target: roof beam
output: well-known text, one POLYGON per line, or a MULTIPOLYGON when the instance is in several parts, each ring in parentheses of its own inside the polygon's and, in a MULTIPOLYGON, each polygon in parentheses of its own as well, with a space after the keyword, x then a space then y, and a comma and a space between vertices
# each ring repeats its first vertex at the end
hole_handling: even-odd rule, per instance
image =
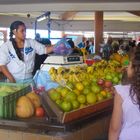
POLYGON ((59 17, 63 20, 67 20, 72 18, 78 13, 75 11, 69 11, 71 12, 68 11, 66 12, 65 12, 59 17))
POLYGON ((130 13, 139 17, 140 17, 140 11, 127 11, 130 13))

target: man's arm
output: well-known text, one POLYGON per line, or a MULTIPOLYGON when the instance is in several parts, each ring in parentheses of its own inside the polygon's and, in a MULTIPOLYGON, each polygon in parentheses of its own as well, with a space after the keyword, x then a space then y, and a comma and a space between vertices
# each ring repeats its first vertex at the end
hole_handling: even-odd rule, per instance
POLYGON ((16 82, 14 78, 5 65, 1 65, 0 68, 1 72, 7 77, 7 80, 8 78, 10 82, 15 83, 16 82))

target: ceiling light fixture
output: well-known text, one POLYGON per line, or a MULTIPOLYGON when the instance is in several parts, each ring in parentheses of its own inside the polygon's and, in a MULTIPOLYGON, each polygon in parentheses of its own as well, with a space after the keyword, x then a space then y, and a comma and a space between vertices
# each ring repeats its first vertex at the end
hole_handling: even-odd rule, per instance
POLYGON ((39 22, 45 20, 49 15, 50 17, 50 11, 49 11, 47 12, 46 12, 35 19, 39 22))
POLYGON ((35 23, 35 35, 36 37, 37 24, 37 22, 44 21, 42 20, 48 19, 47 23, 48 31, 48 38, 50 38, 50 34, 51 30, 50 25, 51 27, 51 21, 50 16, 51 12, 49 11, 46 12, 38 17, 36 18, 35 23))

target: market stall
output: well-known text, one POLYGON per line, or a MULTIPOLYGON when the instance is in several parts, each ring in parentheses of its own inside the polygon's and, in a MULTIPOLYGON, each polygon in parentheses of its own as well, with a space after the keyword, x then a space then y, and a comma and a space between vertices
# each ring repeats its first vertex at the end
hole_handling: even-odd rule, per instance
POLYGON ((118 54, 112 56, 111 60, 107 61, 103 60, 96 60, 92 59, 88 61, 83 60, 83 57, 79 55, 73 55, 71 54, 67 55, 64 53, 69 53, 70 49, 65 50, 63 44, 59 49, 55 49, 62 55, 54 54, 50 55, 44 62, 40 70, 36 74, 34 78, 35 88, 34 88, 29 85, 25 85, 23 84, 21 89, 17 88, 17 92, 14 88, 18 84, 8 85, 13 87, 9 88, 6 83, 3 85, 7 86, 7 89, 5 88, 4 92, 0 91, 4 95, 1 97, 4 104, 0 104, 2 109, 0 123, 0 132, 3 137, 3 140, 14 139, 14 140, 18 138, 22 140, 27 139, 37 139, 41 140, 46 139, 54 139, 58 140, 62 139, 85 140, 100 139, 107 138, 109 123, 113 105, 113 92, 112 87, 115 85, 120 83, 122 78, 122 67, 126 62, 126 58, 118 54), (41 116, 36 115, 36 111, 39 106, 45 110, 45 114, 41 116), (9 90, 6 92, 8 88, 9 90))

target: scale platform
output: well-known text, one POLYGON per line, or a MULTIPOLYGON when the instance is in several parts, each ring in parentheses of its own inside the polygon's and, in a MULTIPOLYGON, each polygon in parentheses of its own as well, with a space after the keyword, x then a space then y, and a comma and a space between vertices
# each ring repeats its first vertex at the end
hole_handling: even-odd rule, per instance
POLYGON ((67 67, 80 65, 81 66, 86 64, 84 63, 83 62, 83 57, 78 55, 68 55, 64 56, 60 55, 49 55, 41 66, 40 69, 44 71, 49 71, 51 67, 53 67, 57 69, 57 68, 62 67, 67 67))
POLYGON ((55 67, 53 68, 58 69, 60 67, 64 67, 77 66, 83 66, 87 64, 83 63, 79 63, 77 64, 42 64, 40 68, 40 69, 44 71, 48 71, 52 68, 50 67, 55 67))
POLYGON ((68 55, 64 56, 60 55, 49 55, 44 62, 44 64, 63 64, 61 65, 66 64, 76 64, 83 63, 83 57, 78 55, 68 55))

